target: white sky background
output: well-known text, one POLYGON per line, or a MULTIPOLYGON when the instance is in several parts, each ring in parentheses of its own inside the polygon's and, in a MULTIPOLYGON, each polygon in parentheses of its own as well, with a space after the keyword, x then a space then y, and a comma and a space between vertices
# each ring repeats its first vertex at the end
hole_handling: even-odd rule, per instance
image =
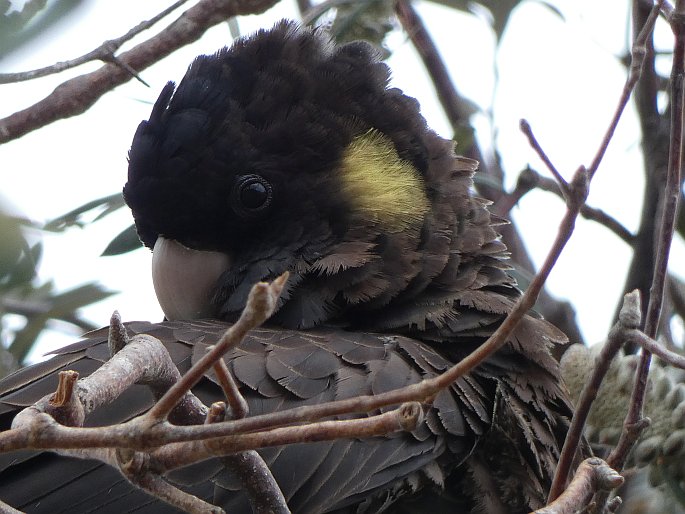
MULTIPOLYGON (((510 188, 520 170, 530 163, 538 172, 546 171, 518 129, 519 118, 528 119, 546 151, 561 172, 569 178, 578 165, 591 162, 617 102, 627 72, 617 59, 626 49, 627 0, 562 0, 551 2, 563 12, 565 21, 534 1, 524 2, 515 12, 498 52, 499 74, 497 89, 492 64, 496 41, 486 21, 427 2, 415 3, 437 43, 460 92, 486 110, 494 105, 495 127, 491 127, 483 115, 478 118, 481 140, 488 141, 490 131, 495 130, 510 188)), ((50 125, 0 147, 0 200, 38 222, 54 218, 90 200, 121 190, 126 180, 128 148, 138 123, 148 117, 152 104, 167 80, 180 80, 194 55, 212 52, 231 42, 228 27, 224 24, 210 30, 199 42, 184 48, 140 74, 152 87, 148 89, 134 80, 105 95, 86 114, 50 125)), ((109 241, 132 221, 127 208, 95 224, 60 235, 46 234, 41 277, 54 279, 60 291, 94 279, 122 293, 86 309, 85 316, 105 326, 113 309, 119 310, 124 320, 162 320, 150 279, 150 252, 142 249, 120 257, 98 257, 109 241)), ((629 248, 602 226, 579 219, 574 236, 547 283, 551 293, 574 304, 582 331, 589 342, 601 340, 608 331, 630 258, 629 248)), ((120 0, 116 2, 85 2, 76 14, 60 23, 33 44, 0 59, 0 72, 23 71, 79 56, 160 12, 171 0, 120 0)), ((643 185, 639 130, 633 108, 629 106, 593 184, 588 203, 613 215, 632 231, 639 222, 643 185)), ((452 135, 421 62, 401 31, 387 41, 393 52, 389 62, 394 74, 393 84, 419 99, 430 126, 447 138, 452 135)), ((549 193, 531 192, 512 210, 536 263, 542 263, 564 211, 562 202, 549 193)), ((59 75, 13 85, 0 85, 0 118, 40 100, 65 79, 100 67, 96 62, 59 75)), ((296 17, 295 1, 282 1, 264 15, 238 18, 242 34, 271 25, 282 17, 296 17)), ((74 337, 51 331, 33 357, 73 341, 74 337)), ((658 48, 669 49, 672 40, 668 29, 661 19, 657 39, 658 48)), ((672 255, 672 268, 676 271, 685 254, 679 241, 672 255)), ((176 14, 125 46, 124 50, 164 27, 176 14)))

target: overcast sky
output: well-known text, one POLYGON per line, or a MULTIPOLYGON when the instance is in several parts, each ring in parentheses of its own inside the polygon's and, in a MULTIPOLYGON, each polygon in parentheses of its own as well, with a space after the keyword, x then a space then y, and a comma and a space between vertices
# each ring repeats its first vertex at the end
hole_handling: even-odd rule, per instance
MULTIPOLYGON (((551 2, 564 14, 564 20, 535 1, 524 2, 516 11, 495 56, 495 38, 486 21, 428 2, 416 2, 461 93, 476 102, 485 111, 494 110, 494 127, 483 114, 476 118, 482 142, 495 133, 510 184, 528 163, 541 172, 545 170, 517 128, 520 117, 528 119, 554 164, 569 178, 578 165, 590 163, 615 107, 627 72, 616 57, 626 52, 627 0, 551 2), (497 59, 499 75, 496 81, 492 59, 497 59)), ((88 201, 121 190, 126 178, 126 154, 137 124, 148 117, 152 104, 167 80, 180 80, 194 55, 213 52, 231 41, 226 24, 211 29, 202 39, 141 73, 150 89, 133 80, 104 97, 84 115, 56 123, 0 147, 0 194, 3 202, 35 220, 46 221, 88 201)), ((45 235, 46 247, 41 276, 55 279, 60 290, 95 279, 122 293, 87 309, 86 316, 98 324, 106 324, 113 309, 118 309, 125 320, 160 320, 162 315, 154 297, 150 277, 150 253, 143 249, 121 257, 103 258, 98 256, 113 237, 131 223, 130 212, 126 209, 83 230, 74 229, 65 235, 45 235)), ((589 343, 601 340, 607 332, 623 284, 630 254, 628 248, 605 228, 580 219, 572 241, 551 276, 548 289, 575 305, 581 327, 589 343)), ((0 59, 0 72, 23 71, 81 55, 159 12, 170 2, 160 0, 104 2, 90 1, 31 45, 0 59)), ((606 210, 633 231, 639 221, 643 181, 638 129, 632 105, 621 123, 593 185, 588 203, 606 210)), ((419 100, 430 126, 445 137, 451 137, 448 124, 435 99, 432 86, 409 42, 399 30, 389 40, 394 84, 419 100)), ((512 211, 537 264, 545 257, 564 211, 563 203, 548 193, 532 192, 512 211)), ((59 75, 20 84, 0 86, 0 116, 5 116, 42 98, 65 79, 99 67, 95 63, 59 75)), ((282 1, 264 15, 239 18, 242 33, 270 26, 279 18, 296 16, 295 1, 282 1)), ((44 339, 40 353, 72 341, 73 337, 52 332, 44 339)), ((664 22, 659 25, 657 44, 668 50, 672 38, 664 22)), ((678 241, 671 262, 684 262, 682 244, 678 241)), ((669 67, 667 57, 659 66, 669 67)), ((671 267, 682 276, 677 264, 671 267)))

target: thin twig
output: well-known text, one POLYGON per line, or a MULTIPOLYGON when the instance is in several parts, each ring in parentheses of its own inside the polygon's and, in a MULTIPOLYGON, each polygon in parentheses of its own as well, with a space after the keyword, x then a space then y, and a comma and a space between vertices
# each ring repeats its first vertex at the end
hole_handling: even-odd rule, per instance
MULTIPOLYGON (((534 189, 538 189, 555 194, 562 199, 565 199, 557 181, 543 176, 530 167, 526 167, 519 175, 516 186, 509 196, 511 201, 498 203, 496 213, 501 216, 506 216, 510 209, 526 194, 534 189)), ((598 223, 608 229, 625 242, 632 245, 636 237, 616 219, 601 209, 584 204, 581 208, 580 215, 584 218, 598 223)))
POLYGON ((645 59, 645 44, 652 32, 661 7, 664 0, 659 0, 653 8, 641 31, 635 39, 631 53, 631 61, 630 70, 613 117, 609 127, 605 134, 598 150, 592 162, 588 168, 590 178, 594 176, 613 136, 616 128, 624 110, 629 100, 633 90, 641 74, 645 59))
POLYGON ((249 407, 246 401, 240 392, 234 378, 223 359, 220 359, 214 363, 213 368, 214 372, 227 400, 227 402, 231 409, 231 419, 238 419, 246 417, 249 412, 249 407))
MULTIPOLYGON (((97 48, 79 57, 65 61, 59 62, 49 66, 24 72, 8 73, 4 73, 0 74, 0 84, 14 83, 33 79, 46 76, 64 71, 81 65, 91 61, 98 60, 113 62, 114 54, 122 45, 143 31, 148 29, 175 10, 188 0, 179 0, 149 20, 140 23, 125 34, 117 38, 105 41, 97 48)), ((132 75, 136 75, 134 70, 132 75)))
MULTIPOLYGON (((259 453, 254 450, 247 450, 240 453, 223 458, 223 464, 228 470, 238 477, 250 501, 251 506, 255 514, 286 514, 290 512, 283 494, 276 480, 268 466, 259 453)), ((240 392, 234 378, 223 359, 221 358, 212 365, 218 381, 230 406, 230 413, 226 413, 226 405, 222 402, 223 415, 214 422, 222 421, 226 415, 230 415, 230 419, 240 419, 246 417, 249 411, 248 403, 240 392)), ((209 346, 208 350, 214 348, 209 346)))
MULTIPOLYGON (((83 113, 107 92, 128 81, 131 77, 129 73, 116 64, 108 63, 95 71, 74 78, 64 82, 45 98, 29 107, 0 120, 0 144, 16 139, 32 131, 56 121, 83 113)), ((208 28, 236 15, 261 13, 279 0, 200 0, 159 33, 117 57, 120 62, 135 70, 141 71, 180 48, 200 38, 208 28)))
POLYGON ((685 357, 679 353, 669 350, 654 339, 648 336, 640 330, 633 330, 626 333, 625 336, 626 341, 630 341, 641 347, 646 351, 658 357, 671 366, 681 369, 685 369, 685 357))
MULTIPOLYGON (((395 7, 398 18, 422 59, 431 76, 439 100, 454 131, 462 130, 470 117, 470 112, 451 79, 447 68, 436 46, 422 21, 409 1, 401 0, 396 2, 395 7)), ((475 158, 472 154, 466 156, 475 158)))
POLYGON ((521 119, 519 123, 520 129, 526 136, 530 145, 536 152, 540 158, 555 178, 559 186, 564 197, 567 195, 568 187, 568 183, 554 165, 542 148, 534 134, 532 128, 527 120, 521 119))
MULTIPOLYGON (((659 84, 663 80, 656 70, 656 55, 652 36, 639 43, 643 47, 644 61, 634 92, 634 103, 639 119, 641 134, 641 146, 643 151, 644 185, 640 221, 632 247, 632 257, 625 279, 623 294, 638 288, 642 296, 643 321, 646 317, 646 310, 655 267, 655 242, 657 238, 658 221, 655 214, 659 209, 660 198, 668 166, 668 118, 670 107, 664 115, 660 111, 658 97, 662 88, 659 84)), ((637 0, 632 0, 632 24, 634 39, 639 36, 654 7, 654 3, 637 0)), ((623 347, 626 354, 634 354, 638 348, 630 344, 623 347)), ((614 323, 618 318, 618 314, 622 300, 619 299, 614 318, 614 323)))
POLYGON ((364 418, 316 422, 298 426, 281 427, 254 433, 249 433, 179 444, 168 444, 152 452, 151 456, 154 461, 154 468, 166 472, 217 456, 227 455, 251 449, 279 446, 290 444, 321 441, 345 438, 365 438, 390 434, 395 432, 414 430, 422 420, 422 408, 418 402, 407 402, 392 410, 364 418))
MULTIPOLYGON (((628 244, 632 245, 635 240, 635 236, 615 218, 602 210, 585 204, 580 210, 580 214, 583 218, 596 222, 610 230, 628 244)), ((533 187, 556 195, 563 199, 565 197, 559 188, 558 183, 550 178, 544 177, 531 168, 527 168, 520 174, 534 174, 535 178, 526 179, 534 183, 533 187)))
POLYGON ((225 514, 225 511, 220 507, 210 504, 191 494, 187 493, 165 481, 163 478, 153 472, 131 469, 127 466, 122 466, 122 470, 124 474, 131 482, 147 492, 155 498, 159 498, 185 512, 202 514, 225 514))
POLYGON ((258 452, 254 450, 247 450, 221 459, 227 469, 238 477, 249 499, 253 514, 290 514, 286 500, 274 476, 258 452))
MULTIPOLYGON (((674 10, 674 8, 672 4, 665 0, 662 4, 661 9, 661 14, 668 20, 670 20, 670 18, 674 10)), ((649 2, 651 5, 651 0, 641 0, 646 3, 649 2)))
POLYGON ((239 344, 247 333, 258 326, 272 314, 276 306, 278 299, 288 277, 287 271, 269 284, 261 282, 255 285, 250 291, 246 305, 238 321, 224 333, 218 343, 188 370, 145 415, 148 421, 153 424, 165 419, 185 393, 189 392, 212 366, 231 348, 239 344))
MULTIPOLYGON (((684 108, 683 101, 685 73, 685 1, 678 0, 671 19, 675 40, 671 79, 671 122, 668 172, 663 196, 661 220, 657 244, 655 270, 648 305, 644 331, 647 336, 654 338, 658 327, 667 276, 668 260, 674 230, 680 192, 680 182, 683 153, 683 116, 684 108)), ((607 460, 611 466, 620 471, 623 467, 638 435, 632 427, 640 422, 643 416, 643 407, 651 358, 650 351, 643 350, 636 374, 635 385, 632 392, 629 409, 619 441, 607 460)), ((648 20, 654 20, 663 2, 659 2, 654 8, 648 20)))
MULTIPOLYGON (((556 471, 548 498, 548 502, 555 500, 563 490, 588 412, 603 376, 608 368, 611 358, 619 348, 623 341, 616 338, 611 344, 607 343, 602 351, 606 354, 603 361, 599 360, 592 379, 586 386, 581 397, 582 404, 577 405, 573 421, 562 450, 562 457, 556 471)), ((650 34, 659 11, 660 2, 653 9, 644 28, 636 39, 632 54, 633 58, 629 75, 623 88, 620 98, 619 103, 597 153, 588 172, 589 180, 594 176, 611 139, 620 118, 639 76, 644 58, 644 54, 641 50, 644 46, 644 42, 650 34)), ((627 318, 622 323, 633 323, 632 314, 626 313, 627 318)), ((623 466, 616 466, 610 458, 609 465, 620 471, 623 466)), ((626 296, 626 304, 629 300, 633 303, 637 302, 633 298, 626 296)))
MULTIPOLYGON (((244 490, 248 496, 254 514, 289 514, 290 512, 283 494, 271 471, 259 453, 253 450, 246 451, 225 457, 222 460, 224 467, 236 476, 240 480, 244 490)), ((209 409, 206 424, 224 421, 226 414, 226 404, 222 402, 215 402, 209 409)), ((244 402, 244 398, 238 392, 238 397, 244 402)), ((227 376, 232 378, 226 369, 227 376)), ((223 364, 223 360, 217 361, 223 364)))
POLYGON ((548 503, 552 503, 563 493, 583 431, 590 410, 605 376, 615 355, 621 348, 625 341, 625 332, 639 328, 641 320, 641 314, 639 293, 635 291, 625 295, 618 323, 610 331, 608 339, 597 358, 596 363, 589 378, 586 382, 576 404, 573 418, 565 439, 555 473, 548 496, 548 503))

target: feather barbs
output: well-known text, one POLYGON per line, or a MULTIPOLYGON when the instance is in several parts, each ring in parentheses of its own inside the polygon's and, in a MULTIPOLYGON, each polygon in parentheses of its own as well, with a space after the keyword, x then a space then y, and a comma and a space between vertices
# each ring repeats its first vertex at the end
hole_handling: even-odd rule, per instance
POLYGON ((400 158, 391 140, 379 131, 371 129, 353 140, 343 154, 340 166, 340 175, 342 192, 350 203, 354 212, 366 222, 382 224, 385 230, 398 232, 409 229, 418 229, 421 225, 429 207, 423 179, 414 166, 409 162, 400 158))

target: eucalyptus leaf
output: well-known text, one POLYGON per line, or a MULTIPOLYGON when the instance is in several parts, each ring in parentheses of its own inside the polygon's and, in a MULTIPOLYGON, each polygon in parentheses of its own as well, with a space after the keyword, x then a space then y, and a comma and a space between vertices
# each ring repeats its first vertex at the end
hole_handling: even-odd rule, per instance
POLYGON ((131 225, 119 234, 110 242, 101 255, 102 256, 113 256, 123 254, 140 248, 142 245, 138 236, 135 226, 131 225))
POLYGON ((48 313, 49 317, 56 317, 71 313, 77 309, 98 302, 116 293, 106 290, 100 285, 94 282, 90 282, 77 287, 55 295, 49 299, 52 305, 48 313))
POLYGON ((21 286, 31 287, 31 282, 37 274, 37 264, 40 260, 42 253, 42 242, 38 242, 27 251, 24 249, 19 260, 9 271, 6 275, 0 275, 0 288, 6 290, 21 286))
MULTIPOLYGON (((75 13, 84 4, 84 0, 64 0, 48 2, 44 0, 30 0, 23 3, 20 10, 8 14, 6 9, 3 15, 0 15, 0 56, 6 56, 23 45, 31 43, 46 33, 49 29, 75 13)), ((65 60, 76 56, 64 56, 65 60)))
POLYGON ((102 212, 97 215, 93 221, 98 220, 107 215, 124 206, 125 202, 121 193, 117 193, 90 201, 85 204, 70 211, 65 214, 45 223, 44 230, 60 232, 70 227, 75 226, 81 227, 89 223, 83 219, 83 216, 90 211, 97 209, 102 209, 102 212))
POLYGON ((25 327, 16 333, 14 338, 8 349, 19 363, 24 361, 39 335, 46 327, 47 317, 43 316, 28 318, 25 327))
MULTIPOLYGON (((490 24, 494 30, 498 44, 505 30, 510 17, 516 7, 525 2, 527 0, 482 0, 478 1, 466 0, 429 0, 434 3, 443 5, 454 9, 472 14, 478 14, 487 11, 490 24)), ((530 0, 546 7, 561 18, 564 19, 560 10, 547 1, 541 0, 530 0)))

